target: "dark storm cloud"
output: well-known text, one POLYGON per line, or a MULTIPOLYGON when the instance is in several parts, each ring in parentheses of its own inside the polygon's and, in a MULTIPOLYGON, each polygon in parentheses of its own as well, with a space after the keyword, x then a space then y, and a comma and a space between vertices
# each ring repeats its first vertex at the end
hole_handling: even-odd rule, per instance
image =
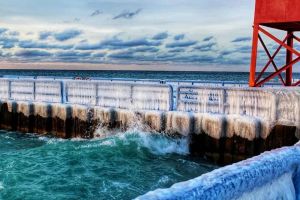
POLYGON ((106 40, 103 41, 99 43, 94 44, 84 43, 77 45, 76 48, 78 50, 87 50, 106 49, 121 49, 133 47, 146 46, 152 47, 161 45, 161 42, 159 41, 150 41, 145 38, 136 39, 130 40, 124 40, 113 37, 113 38, 106 40))
POLYGON ((185 35, 186 34, 179 34, 174 36, 174 40, 176 40, 176 41, 184 39, 185 35))
POLYGON ((167 38, 169 37, 167 36, 169 36, 167 32, 163 32, 159 33, 152 37, 154 38, 151 39, 156 40, 163 40, 167 38))
POLYGON ((149 47, 145 46, 147 47, 143 47, 131 48, 127 50, 130 51, 133 53, 155 53, 159 51, 159 49, 155 47, 149 47))
POLYGON ((159 49, 155 47, 138 47, 136 48, 130 48, 126 50, 119 52, 115 52, 108 55, 108 58, 113 59, 123 60, 127 60, 132 62, 139 61, 155 61, 157 60, 157 56, 161 55, 156 53, 159 52, 159 49))
POLYGON ((206 37, 202 40, 205 42, 207 42, 214 39, 214 36, 209 36, 207 37, 206 37))
POLYGON ((98 43, 92 44, 84 42, 85 43, 78 44, 75 48, 75 49, 80 50, 91 50, 104 49, 104 48, 101 43, 98 43))
POLYGON ((157 46, 161 45, 161 42, 157 41, 150 41, 145 38, 135 39, 131 40, 127 40, 127 41, 116 38, 111 38, 113 39, 106 40, 100 43, 104 46, 114 48, 125 48, 129 47, 146 46, 157 46))
POLYGON ((131 63, 135 63, 137 61, 159 62, 178 63, 192 63, 196 64, 207 63, 217 63, 222 60, 218 60, 218 58, 212 56, 206 55, 179 55, 181 54, 167 52, 158 54, 137 54, 131 51, 122 51, 124 52, 111 53, 108 57, 109 59, 114 60, 118 60, 127 61, 131 63))
POLYGON ((202 51, 202 52, 209 51, 213 50, 213 46, 214 47, 218 44, 215 42, 210 42, 206 44, 197 45, 199 46, 194 47, 195 50, 202 51))
POLYGON ((116 16, 112 18, 114 19, 114 20, 122 18, 126 19, 130 19, 139 14, 142 10, 143 9, 138 9, 135 11, 124 11, 116 16))
POLYGON ((141 48, 136 48, 135 51, 138 52, 150 52, 154 53, 159 51, 159 49, 155 47, 139 47, 141 48))
POLYGON ((16 52, 14 56, 19 60, 29 61, 40 61, 41 58, 46 61, 55 62, 100 62, 101 60, 106 54, 104 53, 83 52, 71 50, 69 52, 68 50, 64 51, 59 51, 52 53, 48 51, 42 50, 23 50, 16 52))
POLYGON ((25 57, 48 57, 52 55, 52 54, 46 51, 36 50, 22 50, 17 52, 16 51, 15 56, 27 58, 25 57))
POLYGON ((223 58, 218 61, 219 64, 223 64, 236 65, 249 65, 250 61, 250 55, 248 56, 236 57, 232 57, 228 59, 225 59, 223 58))
POLYGON ((230 42, 236 43, 239 42, 247 42, 252 40, 252 38, 250 37, 239 37, 235 39, 230 42))
POLYGON ((105 53, 93 53, 91 56, 94 58, 101 58, 105 56, 107 54, 105 53))
POLYGON ((58 52, 54 54, 55 55, 53 56, 66 58, 71 57, 76 57, 80 58, 85 57, 89 57, 91 54, 91 52, 87 52, 71 51, 60 51, 62 52, 58 52))
MULTIPOLYGON (((232 47, 229 49, 225 49, 219 52, 219 53, 221 57, 230 55, 232 58, 238 55, 244 54, 242 55, 246 56, 244 55, 248 55, 250 56, 251 54, 252 46, 248 45, 245 45, 241 46, 232 47)), ((265 56, 265 53, 263 49, 258 49, 258 53, 263 53, 265 56)))
POLYGON ((177 56, 173 58, 172 59, 173 62, 191 63, 195 63, 199 64, 206 63, 217 63, 216 58, 212 57, 213 56, 203 55, 204 56, 196 55, 187 55, 183 56, 177 56))
POLYGON ((55 39, 59 41, 65 41, 70 39, 75 38, 83 33, 82 32, 82 31, 74 29, 68 29, 70 30, 66 30, 62 32, 57 32, 52 34, 55 39))
POLYGON ((4 33, 9 30, 6 28, 0 28, 0 34, 4 33))
POLYGON ((54 53, 53 58, 54 61, 71 62, 85 62, 96 63, 101 61, 101 60, 105 55, 105 53, 93 53, 92 51, 88 52, 85 51, 85 52, 70 50, 72 51, 61 51, 54 53))
POLYGON ((174 53, 163 53, 156 56, 157 61, 158 60, 163 61, 168 61, 173 60, 173 58, 177 55, 174 53))
POLYGON ((248 41, 245 39, 237 38, 228 50, 221 51, 218 47, 216 40, 213 36, 207 37, 200 41, 185 39, 185 34, 179 34, 170 38, 170 42, 165 45, 164 40, 171 36, 168 32, 161 32, 151 37, 147 36, 139 38, 125 39, 119 35, 113 36, 111 38, 94 43, 90 43, 84 38, 78 38, 79 42, 71 44, 65 44, 64 41, 74 38, 79 36, 82 32, 76 29, 69 29, 61 32, 54 32, 46 31, 38 33, 40 40, 21 40, 19 34, 10 34, 10 30, 6 30, 4 34, 0 35, 0 46, 2 53, 8 58, 13 58, 17 60, 32 61, 42 61, 63 62, 80 62, 84 63, 88 62, 93 63, 133 63, 146 62, 153 63, 157 62, 166 63, 211 64, 248 64, 251 50, 251 46, 243 43, 238 43, 238 41, 248 41), (8 56, 9 48, 19 47, 23 49, 8 56), (51 42, 47 40, 50 37, 59 41, 51 42), (105 53, 94 50, 103 50, 109 53, 105 53))
POLYGON ((241 46, 236 48, 235 51, 236 52, 245 53, 249 53, 250 55, 252 48, 252 46, 248 45, 244 46, 241 46))
POLYGON ((183 47, 187 47, 192 46, 198 43, 196 42, 198 41, 178 41, 174 42, 171 43, 167 44, 166 43, 166 48, 170 48, 183 47))
POLYGON ((44 40, 48 38, 48 37, 52 35, 52 32, 46 31, 41 32, 39 34, 39 38, 40 40, 44 40))
POLYGON ((76 18, 73 19, 74 22, 80 22, 81 19, 76 17, 76 18))
POLYGON ((18 43, 19 47, 29 49, 33 48, 46 49, 63 49, 65 50, 74 48, 73 47, 73 45, 64 45, 52 44, 36 42, 31 40, 24 40, 26 41, 21 41, 18 43))
POLYGON ((99 10, 96 10, 89 16, 93 17, 99 15, 103 13, 102 11, 98 9, 99 10))
POLYGON ((130 59, 135 60, 135 58, 132 52, 116 52, 118 53, 113 53, 108 56, 109 58, 116 59, 126 59, 126 60, 130 59))
POLYGON ((174 49, 170 49, 168 52, 172 53, 176 53, 185 52, 185 49, 183 48, 178 48, 174 49))
POLYGON ((19 36, 21 34, 17 31, 9 31, 8 35, 9 34, 11 36, 19 36))
POLYGON ((221 57, 229 55, 235 52, 236 51, 230 50, 224 50, 219 53, 221 57))
POLYGON ((15 47, 16 44, 19 40, 18 39, 14 37, 0 36, 0 46, 2 46, 2 48, 7 49, 9 49, 15 47))

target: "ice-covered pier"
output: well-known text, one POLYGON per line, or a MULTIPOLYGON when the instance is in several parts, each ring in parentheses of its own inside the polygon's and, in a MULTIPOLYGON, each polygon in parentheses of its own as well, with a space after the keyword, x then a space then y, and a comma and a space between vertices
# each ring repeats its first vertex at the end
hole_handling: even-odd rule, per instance
POLYGON ((173 84, 162 81, 158 83, 152 83, 145 81, 104 80, 39 79, 0 78, 1 114, 0 123, 1 129, 15 130, 26 132, 35 132, 41 134, 50 133, 57 137, 65 138, 80 137, 84 138, 103 137, 103 130, 112 131, 116 129, 123 130, 139 127, 148 131, 153 131, 190 138, 190 147, 193 153, 200 154, 222 163, 234 162, 260 153, 264 151, 288 145, 292 145, 298 141, 300 126, 300 88, 284 88, 268 87, 256 89, 248 88, 242 84, 230 83, 226 84, 198 82, 185 82, 173 84))
POLYGON ((262 155, 228 166, 218 169, 191 180, 184 182, 174 184, 173 186, 167 189, 157 189, 135 199, 138 200, 148 200, 191 199, 197 199, 214 200, 218 199, 227 200, 250 200, 272 200, 277 199, 296 200, 300 199, 300 145, 296 145, 291 147, 287 147, 263 153, 262 155))

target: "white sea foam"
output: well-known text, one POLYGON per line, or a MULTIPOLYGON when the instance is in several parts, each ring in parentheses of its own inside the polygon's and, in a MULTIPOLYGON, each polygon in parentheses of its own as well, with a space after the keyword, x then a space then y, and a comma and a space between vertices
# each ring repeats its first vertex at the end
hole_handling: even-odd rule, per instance
POLYGON ((128 144, 134 141, 138 146, 140 148, 144 147, 148 149, 155 154, 166 154, 171 153, 182 154, 184 155, 189 153, 188 137, 176 138, 172 138, 165 135, 161 133, 151 132, 144 132, 145 128, 138 120, 134 120, 134 123, 130 126, 126 132, 122 132, 117 130, 109 130, 105 127, 100 127, 96 130, 95 135, 97 139, 102 140, 101 145, 116 145, 115 142, 119 140, 123 142, 123 144, 128 144))
POLYGON ((141 147, 145 147, 155 154, 161 155, 173 153, 185 155, 189 153, 188 143, 188 139, 186 138, 180 138, 176 139, 161 135, 161 134, 150 133, 144 132, 127 132, 127 133, 119 135, 118 136, 124 140, 134 140, 141 147))
POLYGON ((66 139, 59 138, 55 138, 44 136, 39 136, 38 139, 47 143, 48 144, 54 144, 67 141, 66 139))
POLYGON ((1 181, 0 184, 0 191, 4 189, 4 185, 1 181))

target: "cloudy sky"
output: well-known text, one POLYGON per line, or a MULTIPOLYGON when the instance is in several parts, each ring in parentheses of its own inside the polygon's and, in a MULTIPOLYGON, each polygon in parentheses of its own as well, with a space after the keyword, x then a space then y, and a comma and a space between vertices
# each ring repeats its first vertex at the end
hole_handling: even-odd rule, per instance
POLYGON ((47 68, 52 65, 64 67, 83 66, 87 68, 92 67, 101 69, 108 66, 114 69, 121 69, 125 66, 130 66, 135 69, 158 69, 182 70, 186 69, 207 70, 247 70, 250 57, 251 35, 251 30, 254 8, 254 0, 228 0, 224 1, 216 0, 20 0, 0 0, 0 67, 19 65, 40 66, 39 64, 48 63, 47 68))

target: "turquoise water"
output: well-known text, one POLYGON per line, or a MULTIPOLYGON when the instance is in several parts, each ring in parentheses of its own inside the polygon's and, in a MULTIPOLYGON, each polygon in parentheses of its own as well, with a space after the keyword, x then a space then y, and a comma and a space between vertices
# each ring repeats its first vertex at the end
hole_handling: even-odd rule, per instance
POLYGON ((16 200, 59 199, 131 199, 156 188, 166 188, 177 182, 190 179, 217 168, 201 160, 196 160, 188 156, 187 139, 173 139, 162 135, 138 132, 134 132, 120 133, 105 139, 83 140, 78 139, 70 140, 57 139, 46 137, 40 137, 33 134, 23 134, 12 132, 0 131, 0 199, 16 200))

